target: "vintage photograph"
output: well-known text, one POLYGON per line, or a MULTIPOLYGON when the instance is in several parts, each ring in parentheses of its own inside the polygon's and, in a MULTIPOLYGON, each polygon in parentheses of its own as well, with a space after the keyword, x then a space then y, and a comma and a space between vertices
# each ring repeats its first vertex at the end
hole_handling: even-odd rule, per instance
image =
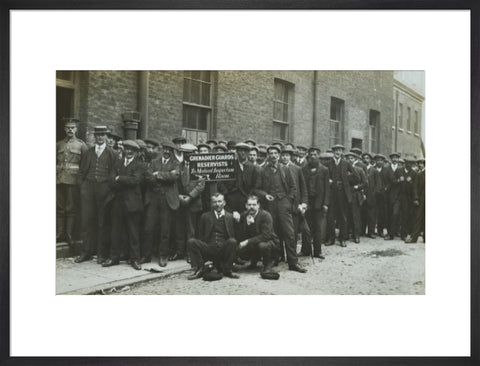
POLYGON ((145 295, 425 295, 425 71, 218 70, 138 71, 88 71, 56 70, 56 294, 145 295))

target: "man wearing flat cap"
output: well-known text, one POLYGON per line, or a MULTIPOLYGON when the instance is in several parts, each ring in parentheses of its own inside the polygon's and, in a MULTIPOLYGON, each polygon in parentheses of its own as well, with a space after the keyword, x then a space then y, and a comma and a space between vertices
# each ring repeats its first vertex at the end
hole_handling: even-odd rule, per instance
POLYGON ((417 185, 417 174, 413 169, 413 165, 415 165, 415 159, 409 157, 405 157, 405 167, 401 170, 403 177, 401 184, 400 192, 401 212, 401 236, 403 240, 410 239, 412 233, 418 205, 414 202, 419 200, 417 185))
POLYGON ((81 140, 76 137, 77 126, 78 120, 71 118, 63 120, 66 137, 56 143, 56 160, 57 158, 56 170, 56 242, 65 241, 70 244, 73 244, 74 231, 76 223, 80 222, 78 213, 79 209, 79 181, 80 163, 82 158, 87 152, 87 145, 81 140))
POLYGON ((414 218, 411 236, 405 240, 405 243, 416 243, 419 237, 423 232, 423 243, 427 242, 426 241, 425 228, 425 158, 420 158, 417 162, 418 166, 418 170, 414 184, 413 191, 414 218))
POLYGON ((257 177, 257 170, 254 165, 248 161, 248 154, 250 150, 250 146, 244 143, 237 143, 235 147, 237 158, 234 164, 234 171, 235 181, 218 182, 218 191, 223 194, 227 203, 226 208, 228 212, 237 212, 238 214, 244 210, 247 198, 254 188, 257 177))
POLYGON ((142 245, 142 256, 140 263, 150 262, 152 257, 153 245, 157 246, 159 258, 159 265, 163 267, 167 265, 167 259, 169 252, 172 222, 176 211, 180 206, 178 189, 179 163, 173 155, 177 146, 171 142, 163 142, 162 147, 163 153, 157 159, 153 160, 146 174, 147 189, 145 195, 145 210, 144 239, 142 245), (158 228, 160 228, 160 236, 157 235, 158 228))
POLYGON ((83 249, 80 255, 74 261, 78 263, 89 260, 96 249, 97 253, 97 263, 102 264, 105 260, 109 250, 106 247, 106 243, 109 236, 106 220, 108 214, 110 185, 114 165, 118 159, 114 151, 107 146, 106 141, 108 131, 106 126, 96 126, 94 130, 95 140, 95 145, 88 149, 81 161, 80 168, 81 195, 82 209, 82 227, 83 249))
POLYGON ((375 166, 369 169, 367 201, 369 211, 368 224, 368 233, 366 237, 375 238, 375 227, 377 230, 376 235, 383 236, 383 232, 387 225, 386 219, 387 205, 387 187, 384 168, 385 156, 381 154, 377 154, 374 156, 375 166))
POLYGON ((294 179, 289 169, 279 163, 281 149, 277 145, 272 145, 267 149, 268 157, 268 162, 261 170, 255 186, 254 193, 265 201, 265 208, 272 216, 273 220, 274 230, 285 244, 286 253, 289 270, 305 273, 307 270, 299 266, 296 248, 296 241, 293 220, 294 201, 297 194, 294 179))
POLYGON ((350 162, 357 173, 359 178, 358 183, 352 186, 352 200, 350 213, 348 217, 348 222, 349 232, 351 232, 353 236, 353 240, 357 245, 360 241, 360 235, 362 235, 362 231, 361 210, 364 204, 366 199, 366 195, 365 193, 368 189, 368 182, 364 170, 358 165, 359 159, 358 155, 354 152, 350 152, 344 155, 350 162))
POLYGON ((394 152, 389 155, 392 163, 385 167, 386 180, 387 184, 387 214, 388 232, 384 240, 393 240, 395 235, 399 236, 400 232, 401 194, 400 196, 401 185, 404 179, 402 171, 399 166, 398 161, 400 158, 400 153, 394 152))
POLYGON ((111 188, 112 203, 111 216, 112 226, 110 252, 108 259, 101 266, 108 267, 119 264, 120 256, 122 251, 121 244, 123 239, 126 238, 129 260, 133 268, 137 270, 141 269, 140 262, 140 238, 139 233, 141 216, 143 209, 143 205, 140 187, 140 183, 143 177, 144 171, 143 164, 137 159, 136 155, 140 149, 139 145, 133 140, 124 140, 123 144, 124 148, 124 159, 116 161, 113 170, 111 188))
POLYGON ((196 152, 197 148, 192 144, 187 143, 180 146, 180 150, 184 153, 184 160, 179 166, 179 176, 177 184, 179 194, 180 206, 175 215, 175 221, 174 225, 175 229, 174 244, 170 249, 170 255, 168 259, 171 261, 181 259, 185 259, 186 255, 186 241, 196 235, 200 216, 203 211, 202 195, 205 189, 205 178, 201 177, 197 177, 190 174, 189 156, 196 152))
POLYGON ((333 245, 335 242, 335 226, 339 226, 340 231, 339 236, 340 246, 346 247, 346 240, 348 239, 347 224, 347 216, 351 208, 352 196, 352 186, 358 184, 359 178, 357 173, 350 163, 342 157, 344 149, 343 145, 338 144, 331 147, 334 155, 334 156, 329 168, 332 197, 328 212, 328 231, 329 241, 327 245, 333 245))

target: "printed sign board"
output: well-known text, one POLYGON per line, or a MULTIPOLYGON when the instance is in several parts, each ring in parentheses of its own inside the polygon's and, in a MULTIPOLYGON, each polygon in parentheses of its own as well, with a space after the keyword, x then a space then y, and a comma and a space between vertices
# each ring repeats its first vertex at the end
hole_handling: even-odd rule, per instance
POLYGON ((208 181, 224 181, 235 180, 235 171, 234 167, 235 157, 235 153, 211 153, 207 154, 192 154, 189 158, 189 167, 191 176, 197 178, 203 177, 208 181))

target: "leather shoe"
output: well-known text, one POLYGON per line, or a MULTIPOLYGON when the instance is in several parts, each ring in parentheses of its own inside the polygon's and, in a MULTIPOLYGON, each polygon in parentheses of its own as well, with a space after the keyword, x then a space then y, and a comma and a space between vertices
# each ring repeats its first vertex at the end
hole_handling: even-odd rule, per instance
POLYGON ((101 257, 97 257, 97 264, 103 264, 106 260, 106 258, 101 257))
POLYGON ((107 259, 107 261, 106 259, 102 265, 102 267, 109 267, 114 265, 118 265, 119 263, 119 261, 117 260, 107 259))
POLYGON ((159 259, 159 266, 161 267, 165 267, 167 264, 167 258, 161 256, 159 259))
POLYGON ((151 258, 147 257, 143 257, 138 261, 139 263, 140 264, 149 263, 151 262, 151 258))
POLYGON ((227 271, 222 273, 225 275, 223 276, 234 279, 239 279, 239 276, 235 274, 232 273, 232 271, 227 271))
POLYGON ((80 256, 76 257, 74 261, 75 263, 79 263, 87 261, 91 259, 91 256, 90 256, 86 254, 81 254, 80 256))
POLYGON ((321 259, 325 259, 325 257, 321 254, 314 254, 314 257, 317 258, 321 259))
POLYGON ((131 265, 133 269, 134 268, 136 270, 141 270, 142 268, 138 261, 137 260, 133 260, 131 265))
POLYGON ((289 270, 294 271, 301 273, 306 273, 307 271, 306 269, 301 267, 297 264, 293 265, 289 265, 289 270))
POLYGON ((346 242, 342 240, 341 242, 340 240, 340 246, 343 247, 347 247, 347 246, 346 242))
POLYGON ((244 269, 249 270, 256 270, 257 268, 257 263, 253 262, 252 262, 244 269))
POLYGON ((202 278, 205 273, 205 267, 200 267, 191 275, 187 277, 188 280, 192 280, 202 278))
POLYGON ((409 244, 412 243, 416 243, 417 242, 415 239, 415 241, 411 238, 409 238, 405 240, 405 243, 409 244))
POLYGON ((354 240, 355 243, 358 244, 360 243, 360 240, 357 236, 354 240))

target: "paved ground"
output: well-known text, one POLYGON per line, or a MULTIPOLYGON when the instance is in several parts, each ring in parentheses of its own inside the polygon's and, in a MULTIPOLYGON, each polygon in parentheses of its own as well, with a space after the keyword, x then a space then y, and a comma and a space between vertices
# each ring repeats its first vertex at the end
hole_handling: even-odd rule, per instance
POLYGON ((277 268, 280 274, 280 279, 276 281, 261 279, 258 272, 251 272, 241 269, 238 273, 240 279, 225 278, 219 281, 211 282, 200 280, 188 281, 187 276, 193 272, 174 273, 152 281, 133 284, 126 288, 118 289, 114 292, 107 291, 107 294, 135 295, 196 294, 202 295, 213 294, 223 295, 228 294, 253 294, 257 295, 286 294, 323 294, 336 295, 340 294, 357 295, 383 294, 408 295, 425 294, 425 247, 424 243, 412 244, 404 244, 401 240, 386 241, 381 238, 377 239, 370 239, 362 238, 361 244, 348 243, 348 248, 343 248, 338 245, 324 247, 325 260, 321 261, 315 258, 315 265, 309 257, 301 257, 299 262, 309 270, 305 275, 287 270, 286 264, 282 263, 277 268))

